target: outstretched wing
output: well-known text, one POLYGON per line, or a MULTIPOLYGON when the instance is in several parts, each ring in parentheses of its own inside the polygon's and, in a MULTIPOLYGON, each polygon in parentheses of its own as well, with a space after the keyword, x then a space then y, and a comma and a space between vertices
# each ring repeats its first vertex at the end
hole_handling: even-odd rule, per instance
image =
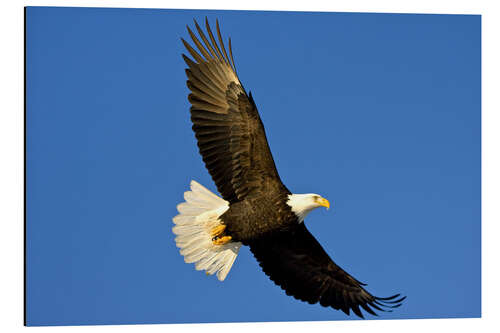
POLYGON ((341 310, 349 315, 350 308, 359 317, 363 318, 360 307, 372 315, 376 315, 374 310, 385 311, 392 311, 389 309, 399 307, 406 297, 402 297, 398 294, 387 298, 374 297, 361 286, 365 285, 358 281, 334 263, 322 247, 302 223, 292 232, 285 232, 258 239, 250 244, 250 248, 266 275, 284 290, 286 294, 311 304, 319 303, 323 306, 341 310))
POLYGON ((252 97, 247 95, 237 76, 229 38, 229 47, 230 61, 223 43, 218 22, 217 23, 217 34, 220 48, 216 41, 206 19, 206 27, 210 41, 209 41, 195 20, 195 25, 204 45, 188 27, 188 31, 198 50, 198 52, 182 38, 182 41, 194 60, 189 58, 183 54, 183 58, 189 67, 186 72, 188 78, 187 85, 191 92, 188 97, 192 105, 190 109, 192 122, 200 153, 206 166, 223 198, 231 203, 241 200, 259 190, 264 191, 271 187, 284 186, 281 182, 271 153, 267 141, 264 128, 252 97))

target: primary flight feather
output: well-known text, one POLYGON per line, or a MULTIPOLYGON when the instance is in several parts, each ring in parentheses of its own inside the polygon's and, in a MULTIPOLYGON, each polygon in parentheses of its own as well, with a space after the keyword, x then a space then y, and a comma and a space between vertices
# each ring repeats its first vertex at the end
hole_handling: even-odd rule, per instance
POLYGON ((362 309, 375 316, 377 311, 386 311, 399 306, 404 299, 399 294, 384 298, 373 296, 363 288, 364 285, 335 264, 303 223, 306 216, 311 210, 323 206, 329 208, 330 202, 317 194, 292 194, 281 181, 268 144, 264 128, 251 93, 247 94, 236 73, 230 38, 228 43, 229 57, 222 39, 218 22, 216 22, 217 41, 206 19, 206 35, 195 20, 199 39, 188 26, 187 30, 196 49, 183 39, 183 43, 192 58, 182 55, 187 65, 187 85, 191 92, 188 97, 194 131, 203 160, 222 197, 222 199, 195 181, 191 181, 191 191, 185 192, 184 197, 186 201, 178 205, 179 216, 174 217, 176 242, 186 262, 195 264, 196 269, 205 271, 209 274, 216 274, 221 282, 225 279, 242 245, 249 246, 265 274, 289 295, 303 301, 337 309, 349 314, 351 309, 358 317, 363 317, 362 309))

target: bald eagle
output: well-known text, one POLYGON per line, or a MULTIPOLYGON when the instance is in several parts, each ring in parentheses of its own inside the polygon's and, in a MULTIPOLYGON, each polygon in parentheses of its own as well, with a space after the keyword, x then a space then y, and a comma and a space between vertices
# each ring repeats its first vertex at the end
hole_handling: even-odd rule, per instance
POLYGON ((289 295, 312 304, 316 303, 342 311, 348 315, 351 309, 357 316, 364 318, 360 308, 375 316, 375 310, 386 311, 398 307, 405 298, 399 294, 383 298, 374 296, 364 289, 364 285, 335 264, 304 224, 304 220, 308 213, 319 207, 329 208, 330 202, 318 194, 292 194, 281 181, 268 144, 264 128, 251 93, 247 94, 236 72, 230 38, 228 43, 229 57, 223 42, 217 20, 217 42, 206 18, 206 35, 195 20, 194 24, 202 41, 187 27, 188 31, 197 50, 181 38, 192 59, 183 54, 183 58, 187 65, 187 86, 191 92, 189 96, 191 120, 201 156, 222 198, 213 193, 195 181, 191 181, 191 190, 184 193, 185 201, 177 206, 179 214, 173 218, 176 244, 186 263, 195 263, 196 270, 205 270, 207 274, 216 274, 220 282, 225 279, 242 245, 248 246, 266 275, 289 295))

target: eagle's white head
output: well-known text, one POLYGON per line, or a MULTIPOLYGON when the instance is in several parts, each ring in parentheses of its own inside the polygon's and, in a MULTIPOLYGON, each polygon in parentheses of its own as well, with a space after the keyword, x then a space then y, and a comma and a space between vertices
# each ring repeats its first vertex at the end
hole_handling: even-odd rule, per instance
POLYGON ((330 205, 329 201, 317 194, 311 193, 306 194, 289 194, 287 204, 291 207, 292 211, 296 214, 299 220, 299 223, 302 223, 308 213, 314 209, 322 206, 328 209, 330 205))

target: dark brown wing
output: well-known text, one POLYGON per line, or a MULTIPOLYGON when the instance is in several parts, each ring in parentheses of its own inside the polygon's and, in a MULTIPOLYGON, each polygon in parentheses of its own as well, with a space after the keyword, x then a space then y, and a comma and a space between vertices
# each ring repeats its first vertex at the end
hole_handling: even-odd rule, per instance
POLYGON ((358 281, 334 263, 322 247, 302 223, 292 232, 285 232, 265 237, 251 243, 250 248, 266 275, 284 290, 286 294, 311 304, 319 303, 323 306, 341 310, 349 315, 350 308, 359 317, 363 318, 360 307, 372 315, 376 315, 374 310, 385 311, 398 307, 406 297, 402 297, 398 294, 387 298, 374 297, 361 286, 365 285, 358 281))
POLYGON ((188 31, 198 50, 198 52, 183 39, 181 39, 194 60, 182 55, 189 68, 185 70, 188 78, 187 85, 191 92, 188 98, 192 105, 190 109, 192 122, 200 153, 206 166, 223 198, 231 203, 239 201, 248 196, 273 187, 284 187, 280 179, 266 139, 265 131, 252 97, 247 95, 237 76, 231 49, 231 40, 229 40, 230 61, 223 43, 218 22, 217 23, 217 34, 220 46, 216 42, 207 20, 206 27, 210 41, 209 41, 195 20, 195 25, 200 35, 203 45, 188 26, 188 31))

